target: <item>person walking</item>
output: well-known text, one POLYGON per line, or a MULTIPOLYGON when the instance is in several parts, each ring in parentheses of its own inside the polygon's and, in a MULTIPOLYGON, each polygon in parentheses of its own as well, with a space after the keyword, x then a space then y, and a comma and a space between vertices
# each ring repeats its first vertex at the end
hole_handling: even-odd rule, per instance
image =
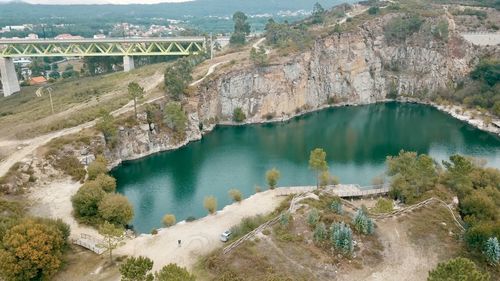
POLYGON ((181 247, 181 240, 178 240, 178 247, 181 247))

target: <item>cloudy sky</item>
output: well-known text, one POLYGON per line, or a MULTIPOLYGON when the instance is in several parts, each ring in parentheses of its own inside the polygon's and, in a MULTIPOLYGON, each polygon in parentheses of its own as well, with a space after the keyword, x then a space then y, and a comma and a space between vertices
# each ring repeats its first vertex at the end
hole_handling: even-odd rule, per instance
MULTIPOLYGON (((21 1, 33 4, 64 4, 68 5, 75 4, 137 4, 135 3, 144 4, 166 3, 168 2, 172 3, 177 2, 186 2, 191 0, 23 0, 21 1)), ((0 0, 0 3, 5 2, 9 2, 13 0, 0 0)))

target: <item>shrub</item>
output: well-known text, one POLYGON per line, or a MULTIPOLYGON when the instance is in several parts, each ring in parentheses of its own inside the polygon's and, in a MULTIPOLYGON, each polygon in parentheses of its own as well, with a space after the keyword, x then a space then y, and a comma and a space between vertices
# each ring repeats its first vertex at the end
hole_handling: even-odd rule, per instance
POLYGON ((450 260, 446 262, 439 263, 437 267, 429 272, 429 275, 427 281, 439 281, 456 280, 479 281, 487 281, 490 279, 487 273, 482 273, 478 270, 476 266, 471 260, 464 258, 456 258, 450 260))
POLYGON ((99 205, 106 193, 93 181, 84 184, 71 199, 75 216, 78 218, 84 218, 91 219, 97 217, 99 213, 98 211, 99 205))
POLYGON ((355 229, 359 232, 363 234, 372 234, 374 230, 374 224, 372 219, 367 216, 365 212, 361 209, 356 212, 356 213, 353 221, 355 229))
POLYGON ((196 217, 192 216, 190 216, 186 218, 186 222, 191 222, 196 220, 196 217))
POLYGON ((117 129, 115 118, 108 112, 102 112, 101 114, 101 118, 97 121, 96 126, 96 128, 104 135, 105 143, 111 147, 115 146, 118 140, 118 127, 117 129))
POLYGON ((186 130, 188 122, 187 116, 183 109, 181 104, 178 102, 170 102, 165 105, 164 116, 163 120, 166 126, 171 129, 175 132, 181 134, 186 130))
POLYGON ((207 196, 209 197, 205 197, 204 202, 204 206, 210 214, 214 214, 216 212, 217 206, 217 199, 213 196, 207 196))
POLYGON ((131 257, 126 259, 125 262, 120 265, 119 270, 121 274, 121 281, 152 281, 154 277, 152 273, 150 273, 153 267, 153 261, 146 257, 138 256, 140 257, 131 257))
POLYGON ((380 10, 380 8, 375 6, 373 6, 368 9, 368 14, 373 15, 379 14, 380 10))
POLYGON ((389 42, 401 42, 405 40, 414 33, 419 31, 424 21, 419 17, 415 15, 410 16, 404 16, 395 18, 388 22, 384 28, 385 39, 389 42))
POLYGON ((231 229, 232 235, 232 239, 242 236, 252 231, 267 221, 267 218, 264 216, 258 215, 256 216, 243 218, 240 224, 232 227, 231 229))
POLYGON ((99 174, 95 179, 95 181, 103 190, 104 191, 108 193, 112 193, 115 192, 116 188, 116 179, 106 174, 99 174))
POLYGON ((383 198, 379 198, 376 203, 375 207, 375 211, 378 213, 388 213, 392 211, 393 211, 393 201, 388 199, 383 198))
POLYGON ((484 253, 487 259, 490 264, 495 265, 499 264, 500 260, 500 246, 497 237, 491 237, 486 241, 485 246, 485 248, 484 253))
POLYGON ((343 209, 341 200, 338 197, 334 199, 330 206, 330 209, 335 213, 341 215, 343 214, 343 209))
POLYGON ((272 168, 272 169, 267 171, 266 174, 266 180, 270 189, 274 189, 276 186, 281 176, 280 172, 276 168, 272 168))
POLYGON ((245 113, 243 112, 242 108, 238 107, 236 108, 235 108, 233 112, 233 116, 232 118, 234 122, 236 122, 240 123, 244 121, 245 121, 246 117, 245 113))
POLYGON ((283 227, 287 227, 289 225, 291 218, 291 214, 287 212, 282 212, 280 215, 280 225, 283 227))
POLYGON ((313 235, 313 238, 315 242, 319 242, 323 241, 327 238, 328 234, 325 224, 321 222, 321 223, 316 224, 313 235))
POLYGON ((76 157, 72 155, 65 155, 55 160, 55 168, 62 170, 74 180, 77 181, 83 181, 85 177, 86 173, 86 171, 83 164, 76 157))
POLYGON ((318 210, 315 208, 314 208, 310 210, 307 217, 307 221, 308 223, 311 227, 315 227, 317 223, 318 223, 320 218, 318 210))
POLYGON ((156 229, 152 229, 151 232, 152 235, 157 235, 158 234, 158 230, 156 229))
POLYGON ((104 220, 116 225, 122 226, 128 224, 132 219, 134 215, 133 207, 126 197, 120 194, 106 194, 100 203, 98 208, 99 214, 104 220))
POLYGON ((194 281, 196 280, 195 276, 189 273, 186 269, 175 264, 172 264, 172 263, 165 266, 159 271, 155 273, 155 280, 158 281, 194 281))
POLYGON ((165 226, 168 227, 172 226, 176 223, 176 219, 175 215, 171 214, 167 214, 163 217, 162 221, 165 226))
POLYGON ((258 51, 252 47, 250 53, 250 58, 253 63, 258 66, 264 66, 268 64, 267 53, 266 55, 266 50, 261 46, 258 51))
POLYGON ((353 248, 352 231, 349 226, 342 222, 338 223, 333 223, 330 229, 331 234, 330 239, 331 237, 331 242, 334 248, 340 251, 345 255, 349 255, 353 252, 353 248))
POLYGON ((242 193, 237 189, 231 189, 230 191, 229 189, 229 193, 228 191, 230 197, 231 197, 234 202, 240 202, 242 199, 242 193))
POLYGON ((108 172, 107 163, 102 157, 97 158, 92 162, 91 162, 87 168, 88 178, 90 180, 95 180, 98 176, 102 174, 106 174, 108 172))

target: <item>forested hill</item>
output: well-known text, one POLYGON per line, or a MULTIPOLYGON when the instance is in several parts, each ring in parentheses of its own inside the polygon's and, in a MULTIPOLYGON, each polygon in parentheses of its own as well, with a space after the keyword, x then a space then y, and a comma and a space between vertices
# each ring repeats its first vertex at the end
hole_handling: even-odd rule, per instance
MULTIPOLYGON (((159 18, 182 19, 188 17, 231 16, 233 12, 240 10, 248 14, 268 14, 275 15, 281 11, 290 11, 305 10, 310 11, 316 1, 306 0, 198 0, 194 1, 181 3, 167 3, 147 5, 136 4, 130 5, 35 5, 18 2, 12 2, 4 4, 0 4, 0 26, 28 23, 74 23, 98 21, 115 22, 134 19, 137 20, 143 18, 159 18)), ((347 1, 337 0, 317 0, 325 7, 329 7, 347 1)), ((346 2, 355 2, 350 0, 346 2)))

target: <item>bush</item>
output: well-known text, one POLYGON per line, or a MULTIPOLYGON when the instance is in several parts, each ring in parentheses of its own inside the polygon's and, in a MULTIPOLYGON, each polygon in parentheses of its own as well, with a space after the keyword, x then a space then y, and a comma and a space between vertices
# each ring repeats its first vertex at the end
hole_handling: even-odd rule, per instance
POLYGON ((196 280, 195 276, 189 273, 186 269, 175 264, 172 264, 172 263, 165 266, 159 271, 155 273, 155 280, 158 281, 194 281, 196 280))
POLYGON ((317 223, 318 223, 320 218, 318 210, 315 208, 314 208, 310 210, 307 217, 307 221, 308 223, 311 227, 315 227, 317 223))
POLYGON ((280 172, 276 168, 272 168, 272 169, 267 171, 266 174, 266 180, 270 189, 274 189, 276 186, 281 176, 280 172))
POLYGON ((287 227, 290 223, 291 218, 291 214, 287 212, 282 212, 280 215, 280 225, 283 227, 287 227))
POLYGON ((338 223, 333 223, 330 229, 331 235, 331 242, 334 248, 338 250, 345 255, 349 255, 353 252, 353 248, 352 231, 349 226, 342 222, 338 223))
POLYGON ((380 213, 388 213, 393 211, 393 200, 391 200, 383 198, 379 198, 376 203, 375 208, 375 212, 380 213))
POLYGON ((121 274, 121 281, 152 281, 154 277, 152 273, 150 273, 153 267, 153 261, 146 257, 138 256, 140 257, 131 257, 126 259, 124 263, 121 264, 119 270, 121 274))
POLYGON ((164 114, 164 118, 163 120, 166 126, 171 129, 175 132, 181 134, 186 130, 188 122, 187 116, 182 107, 180 103, 176 102, 170 102, 165 105, 164 114))
POLYGON ((321 222, 321 223, 316 224, 315 230, 314 230, 313 234, 313 238, 315 242, 320 242, 324 241, 327 238, 328 234, 325 224, 321 222))
POLYGON ((487 241, 485 247, 484 253, 489 263, 493 265, 498 265, 500 261, 500 246, 497 237, 490 237, 487 241))
POLYGON ((368 9, 368 14, 373 15, 379 14, 380 10, 380 8, 375 6, 373 6, 368 9))
POLYGON ((30 219, 24 219, 9 229, 1 239, 2 248, 0 250, 0 277, 5 280, 49 280, 59 269, 63 263, 63 253, 67 243, 65 235, 58 227, 38 221, 30 219))
POLYGON ((108 112, 102 112, 101 115, 100 119, 96 122, 96 127, 104 136, 105 141, 108 146, 113 147, 115 146, 118 140, 118 127, 117 129, 115 118, 108 112))
POLYGON ((176 62, 166 68, 164 75, 164 83, 166 91, 174 100, 179 100, 182 94, 184 94, 185 90, 188 86, 190 81, 192 80, 192 75, 193 66, 188 58, 177 59, 176 62))
POLYGON ((245 113, 243 112, 242 108, 238 107, 239 108, 234 109, 233 113, 233 117, 232 118, 234 122, 236 122, 240 123, 244 121, 245 121, 246 117, 245 113))
POLYGON ((374 230, 374 224, 372 219, 367 216, 365 212, 361 209, 356 212, 356 213, 353 221, 355 229, 359 232, 366 235, 367 234, 372 234, 374 230))
POLYGON ((441 281, 456 280, 479 281, 487 281, 490 279, 488 273, 482 273, 478 270, 476 266, 471 260, 464 258, 456 258, 450 260, 446 262, 439 263, 435 269, 430 271, 427 281, 441 281))
POLYGON ((126 197, 120 194, 106 194, 103 198, 99 205, 98 209, 100 217, 105 220, 115 225, 123 226, 129 223, 132 219, 134 215, 133 207, 126 197))
POLYGON ((216 212, 217 208, 217 199, 213 196, 207 196, 209 197, 205 197, 204 202, 204 206, 210 214, 214 214, 216 212))
POLYGON ((162 220, 163 224, 167 227, 173 226, 176 222, 176 217, 172 214, 166 214, 163 218, 162 220))
POLYGON ((90 180, 95 180, 98 176, 102 174, 106 174, 108 172, 107 163, 102 157, 98 158, 92 162, 91 162, 87 168, 88 178, 90 180))
POLYGON ((229 193, 228 191, 230 197, 231 197, 234 202, 240 202, 242 199, 242 194, 239 190, 235 189, 231 189, 230 191, 229 189, 229 193))
POLYGON ((74 180, 77 181, 83 181, 85 177, 86 173, 84 166, 75 156, 71 155, 65 155, 55 160, 55 168, 62 170, 74 180))
POLYGON ((101 202, 105 195, 105 193, 97 183, 93 181, 85 183, 82 187, 81 186, 75 195, 71 198, 74 212, 74 214, 77 218, 88 219, 92 220, 97 217, 99 213, 98 211, 100 202, 101 202))
POLYGON ((95 179, 95 181, 103 190, 104 191, 108 193, 112 193, 115 192, 116 188, 116 179, 106 174, 99 174, 95 179))
POLYGON ((335 213, 341 215, 343 214, 343 210, 342 203, 340 199, 341 198, 336 197, 333 201, 330 206, 330 209, 335 213))
POLYGON ((388 22, 384 28, 384 32, 386 40, 390 43, 393 42, 403 42, 414 33, 419 31, 424 21, 419 17, 415 15, 405 16, 395 18, 388 22))
POLYGON ((235 238, 240 237, 252 231, 267 221, 267 218, 263 216, 259 215, 256 216, 243 218, 240 224, 232 227, 231 229, 232 235, 232 239, 237 239, 235 238))

